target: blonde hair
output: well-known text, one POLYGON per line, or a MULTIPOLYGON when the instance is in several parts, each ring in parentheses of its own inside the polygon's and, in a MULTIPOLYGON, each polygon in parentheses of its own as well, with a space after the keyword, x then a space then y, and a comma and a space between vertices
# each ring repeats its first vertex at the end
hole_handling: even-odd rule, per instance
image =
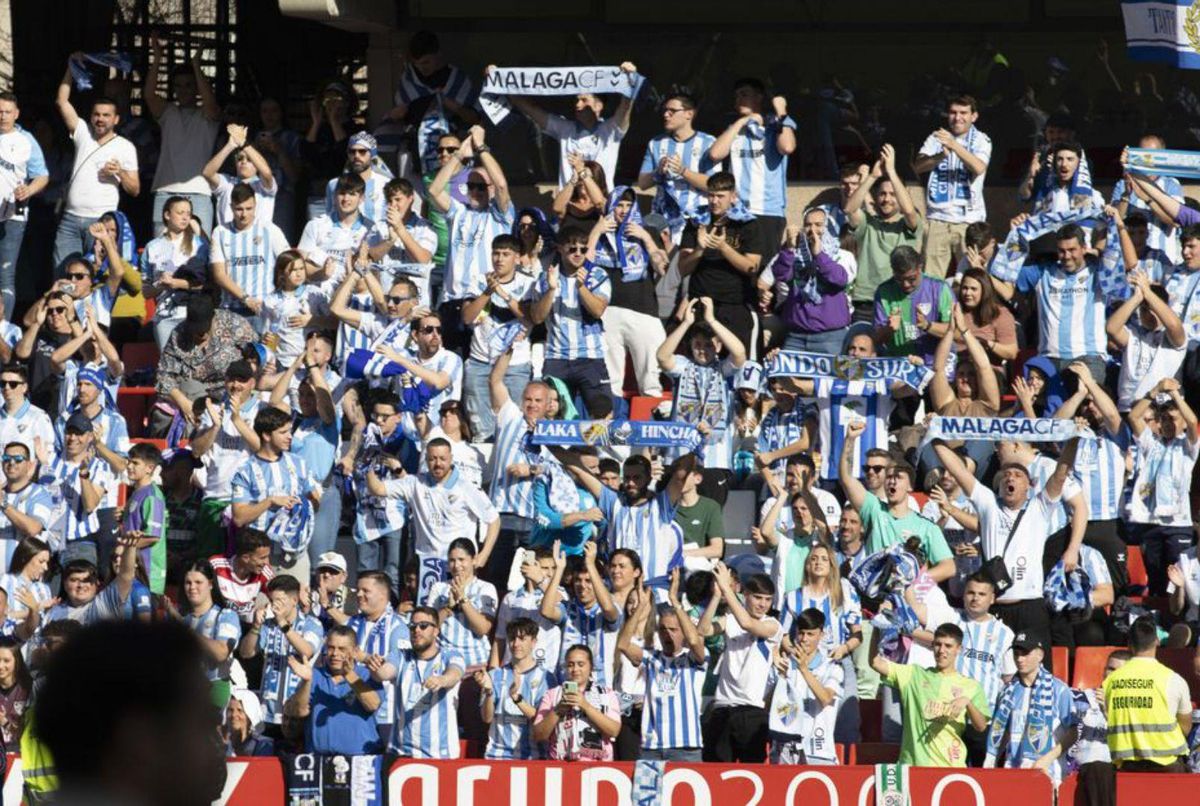
POLYGON ((829 590, 829 596, 834 609, 840 611, 843 606, 843 592, 841 586, 841 579, 835 551, 828 543, 821 541, 811 549, 809 555, 805 560, 802 587, 806 587, 815 581, 810 577, 809 564, 817 550, 827 552, 830 569, 826 582, 829 590))

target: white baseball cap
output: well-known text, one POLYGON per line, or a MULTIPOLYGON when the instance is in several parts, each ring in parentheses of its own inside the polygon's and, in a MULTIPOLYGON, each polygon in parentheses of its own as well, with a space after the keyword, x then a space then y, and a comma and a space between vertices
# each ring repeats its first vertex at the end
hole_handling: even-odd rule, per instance
POLYGON ((318 558, 316 565, 316 569, 327 568, 331 568, 343 573, 347 573, 347 563, 344 557, 338 552, 330 551, 321 554, 318 558))

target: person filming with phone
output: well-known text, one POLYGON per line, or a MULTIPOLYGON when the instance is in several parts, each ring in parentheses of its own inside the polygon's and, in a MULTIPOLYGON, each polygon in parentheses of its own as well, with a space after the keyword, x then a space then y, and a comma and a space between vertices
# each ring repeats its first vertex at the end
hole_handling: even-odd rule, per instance
POLYGON ((616 695, 612 689, 591 683, 593 661, 591 649, 578 643, 567 650, 564 663, 566 678, 563 684, 548 691, 541 699, 533 729, 533 740, 548 743, 548 759, 564 761, 613 761, 614 741, 621 728, 620 709, 616 695))

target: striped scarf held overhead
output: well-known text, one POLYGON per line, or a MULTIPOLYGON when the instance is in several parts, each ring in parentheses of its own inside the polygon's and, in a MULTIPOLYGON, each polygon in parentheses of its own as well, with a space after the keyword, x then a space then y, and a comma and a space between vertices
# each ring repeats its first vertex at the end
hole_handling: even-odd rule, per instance
POLYGON ((997 250, 990 268, 991 275, 1007 283, 1015 283, 1022 267, 1029 256, 1029 249, 1032 242, 1043 235, 1053 232, 1068 224, 1076 224, 1091 220, 1103 220, 1103 211, 1090 203, 1089 206, 1061 213, 1045 212, 1029 216, 1022 224, 1010 230, 1003 245, 997 250))
POLYGON ((1054 742, 1053 728, 1055 717, 1055 698, 1054 679, 1051 673, 1043 667, 1039 667, 1037 675, 1028 695, 1030 699, 1024 726, 1019 737, 1012 735, 1011 722, 1016 710, 1018 693, 1025 686, 1016 678, 1004 689, 997 702, 990 731, 988 735, 987 758, 993 765, 1003 749, 1011 759, 1016 757, 1022 760, 1035 760, 1048 751, 1054 742), (1005 741, 1008 736, 1007 747, 1005 741))

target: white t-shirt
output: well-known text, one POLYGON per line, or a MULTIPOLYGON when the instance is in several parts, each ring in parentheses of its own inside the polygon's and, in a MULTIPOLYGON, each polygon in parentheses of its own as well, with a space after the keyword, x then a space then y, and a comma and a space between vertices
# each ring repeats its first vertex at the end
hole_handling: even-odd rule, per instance
MULTIPOLYGON (((1193 547, 1185 551, 1179 558, 1175 564, 1184 576, 1185 610, 1183 615, 1184 621, 1193 622, 1200 618, 1200 562, 1197 558, 1197 549, 1193 547)), ((1177 589, 1175 583, 1168 581, 1167 594, 1172 596, 1177 589)))
POLYGON ((215 201, 216 223, 229 228, 233 228, 233 219, 231 199, 231 193, 236 184, 247 184, 254 192, 256 199, 255 222, 265 224, 272 223, 279 180, 274 181, 270 189, 266 188, 261 178, 257 176, 245 181, 225 174, 218 174, 216 188, 211 191, 215 201))
POLYGON ((714 701, 717 706, 732 706, 743 705, 761 708, 765 706, 765 690, 771 666, 770 658, 771 652, 782 640, 782 628, 777 619, 767 616, 762 621, 775 626, 771 639, 760 639, 743 629, 731 613, 724 617, 725 649, 718 663, 718 682, 714 701))
POLYGON ((548 135, 560 141, 560 167, 558 184, 561 189, 574 173, 567 158, 570 153, 579 153, 584 160, 597 162, 604 170, 610 186, 613 182, 620 144, 625 134, 613 119, 601 119, 592 130, 585 129, 579 122, 557 115, 548 115, 545 131, 548 135))
MULTIPOLYGON (((1044 546, 1051 533, 1047 528, 1063 497, 1070 497, 1075 493, 1067 491, 1067 485, 1074 483, 1067 479, 1059 496, 1051 498, 1043 487, 1027 505, 1028 510, 1022 518, 1003 557, 1013 585, 998 601, 1008 603, 1031 599, 1042 599, 1044 578, 1043 563, 1044 546)), ((976 483, 973 491, 969 498, 979 516, 982 547, 984 560, 1000 555, 1020 511, 1007 508, 1000 503, 993 491, 981 483, 976 483)))
POLYGON ((443 484, 436 484, 429 477, 408 475, 398 479, 385 480, 388 498, 403 499, 408 505, 408 514, 413 524, 415 540, 415 551, 428 556, 444 557, 454 539, 462 537, 475 541, 479 523, 489 524, 500 517, 488 498, 479 488, 462 481, 457 473, 453 471, 443 484))
POLYGON ((209 187, 201 172, 212 154, 219 127, 218 121, 208 119, 201 108, 196 107, 184 109, 175 103, 168 103, 158 121, 161 131, 161 149, 153 186, 155 192, 189 193, 202 194, 209 192, 209 187))
POLYGON ((1164 327, 1154 331, 1148 331, 1138 323, 1130 322, 1124 328, 1128 338, 1127 343, 1123 351, 1118 386, 1118 407, 1122 412, 1128 411, 1136 400, 1146 395, 1162 379, 1176 377, 1187 353, 1188 342, 1179 348, 1171 345, 1164 327))
POLYGON ((1183 436, 1177 436, 1166 444, 1147 427, 1137 439, 1138 457, 1126 514, 1127 520, 1135 523, 1185 527, 1192 526, 1191 508, 1189 491, 1194 468, 1200 453, 1200 439, 1193 443, 1183 436))
POLYGON ((67 193, 65 212, 84 218, 97 218, 104 213, 117 209, 120 195, 120 183, 118 178, 107 174, 101 180, 100 171, 109 160, 116 159, 123 170, 137 172, 138 164, 136 149, 130 141, 118 135, 114 135, 102 145, 98 145, 92 136, 88 123, 81 116, 71 136, 75 146, 72 178, 67 193))

